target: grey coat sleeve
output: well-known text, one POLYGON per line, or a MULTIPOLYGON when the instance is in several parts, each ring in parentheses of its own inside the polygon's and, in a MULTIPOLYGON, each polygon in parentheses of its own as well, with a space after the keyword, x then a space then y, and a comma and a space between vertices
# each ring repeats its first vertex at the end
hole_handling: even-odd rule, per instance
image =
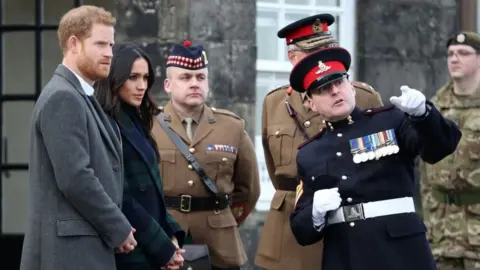
POLYGON ((121 245, 130 232, 131 226, 119 208, 105 191, 101 183, 90 166, 89 143, 87 128, 87 114, 84 105, 76 95, 67 91, 61 91, 53 94, 42 109, 37 127, 41 132, 47 152, 52 163, 56 181, 59 189, 66 198, 81 215, 95 228, 102 239, 112 249, 121 245))

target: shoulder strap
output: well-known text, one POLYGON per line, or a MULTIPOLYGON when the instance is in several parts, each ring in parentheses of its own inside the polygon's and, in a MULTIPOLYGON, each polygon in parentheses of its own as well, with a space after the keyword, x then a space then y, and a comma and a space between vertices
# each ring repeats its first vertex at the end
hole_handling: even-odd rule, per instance
POLYGON ((205 172, 200 166, 200 165, 196 159, 188 150, 187 146, 183 141, 168 125, 164 120, 164 116, 163 113, 159 113, 156 117, 162 127, 175 145, 182 154, 193 167, 202 180, 202 182, 209 193, 210 193, 214 196, 218 196, 218 189, 214 182, 207 176, 205 172))

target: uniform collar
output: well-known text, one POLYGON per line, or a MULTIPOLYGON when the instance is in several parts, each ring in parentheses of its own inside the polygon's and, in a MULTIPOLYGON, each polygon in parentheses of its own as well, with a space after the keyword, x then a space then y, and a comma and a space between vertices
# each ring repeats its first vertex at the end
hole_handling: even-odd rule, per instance
MULTIPOLYGON (((193 121, 195 124, 199 124, 200 119, 202 118, 203 113, 205 109, 205 106, 204 106, 201 111, 200 114, 196 115, 191 117, 193 121)), ((173 105, 171 105, 172 108, 175 113, 182 124, 184 122, 185 118, 187 118, 188 117, 184 115, 180 112, 174 109, 173 105)))
POLYGON ((351 114, 346 118, 338 121, 332 122, 325 120, 323 121, 325 125, 326 130, 331 131, 335 130, 336 129, 342 128, 346 126, 354 124, 356 120, 358 120, 362 115, 362 114, 361 110, 357 107, 355 107, 351 114))

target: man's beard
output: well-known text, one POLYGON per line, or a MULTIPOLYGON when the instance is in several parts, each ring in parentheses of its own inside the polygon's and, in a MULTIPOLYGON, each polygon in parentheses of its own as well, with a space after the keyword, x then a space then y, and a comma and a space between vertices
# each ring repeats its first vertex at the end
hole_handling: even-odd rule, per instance
POLYGON ((88 57, 84 55, 83 55, 78 62, 77 66, 80 73, 84 75, 88 80, 95 81, 103 79, 107 77, 109 72, 105 73, 100 69, 100 64, 95 63, 93 60, 88 57))

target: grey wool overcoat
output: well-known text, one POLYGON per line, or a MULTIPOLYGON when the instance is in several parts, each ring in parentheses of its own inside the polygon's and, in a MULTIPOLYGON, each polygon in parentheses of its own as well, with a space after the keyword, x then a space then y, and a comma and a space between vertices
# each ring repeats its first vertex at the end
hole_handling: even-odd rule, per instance
POLYGON ((120 245, 128 236, 131 226, 121 211, 123 184, 123 165, 121 143, 115 133, 114 128, 109 122, 97 102, 88 98, 75 74, 63 65, 59 65, 52 78, 43 89, 33 110, 31 126, 31 142, 28 222, 22 251, 21 270, 115 270, 114 249, 120 245))

